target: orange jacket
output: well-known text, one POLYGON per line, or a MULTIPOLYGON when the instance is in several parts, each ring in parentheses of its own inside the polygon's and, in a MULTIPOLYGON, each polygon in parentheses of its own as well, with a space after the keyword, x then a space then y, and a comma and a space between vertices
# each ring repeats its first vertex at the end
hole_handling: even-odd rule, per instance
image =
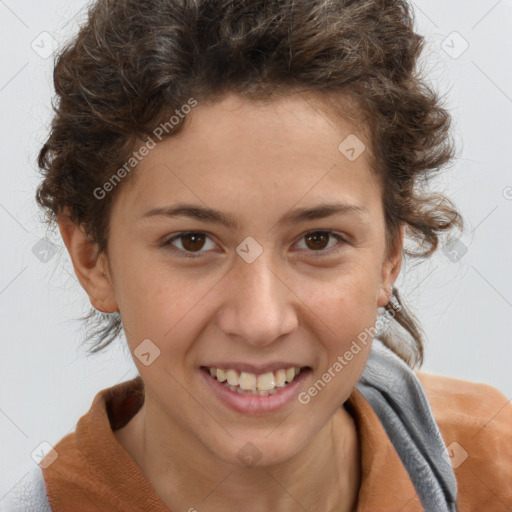
MULTIPOLYGON (((141 380, 135 378, 99 392, 96 396, 90 409, 78 422, 76 431, 63 438, 54 448, 59 456, 43 472, 48 498, 54 512, 107 510, 112 511, 168 511, 138 466, 118 442, 112 431, 123 426, 135 413, 143 400, 141 380)), ((491 386, 417 372, 451 457, 458 485, 458 512, 510 512, 512 508, 512 402, 491 386)), ((423 510, 411 481, 394 448, 371 407, 358 390, 354 390, 348 401, 358 426, 362 457, 362 478, 357 512, 419 512, 423 510)), ((49 453, 41 464, 49 461, 49 453)))

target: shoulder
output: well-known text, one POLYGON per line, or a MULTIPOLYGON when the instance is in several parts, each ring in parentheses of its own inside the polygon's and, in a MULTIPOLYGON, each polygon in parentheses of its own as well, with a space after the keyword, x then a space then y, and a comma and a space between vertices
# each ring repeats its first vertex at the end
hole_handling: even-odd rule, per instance
POLYGON ((512 509, 512 402, 503 393, 489 385, 421 372, 416 373, 424 389, 448 451, 456 476, 459 489, 459 512, 483 510, 493 511, 508 510, 512 509))
MULTIPOLYGON (((422 372, 416 372, 419 379, 426 393, 434 413, 437 412, 436 420, 460 423, 465 424, 469 427, 478 428, 480 422, 486 423, 499 412, 504 412, 497 420, 511 418, 512 412, 512 403, 502 392, 495 388, 486 384, 473 382, 444 376, 440 376, 422 372)), ((502 422, 498 421, 492 427, 504 426, 502 422)))
POLYGON ((29 512, 51 512, 51 509, 46 492, 46 487, 41 468, 38 466, 28 471, 22 479, 4 498, 0 503, 0 512, 16 512, 20 511, 29 512))

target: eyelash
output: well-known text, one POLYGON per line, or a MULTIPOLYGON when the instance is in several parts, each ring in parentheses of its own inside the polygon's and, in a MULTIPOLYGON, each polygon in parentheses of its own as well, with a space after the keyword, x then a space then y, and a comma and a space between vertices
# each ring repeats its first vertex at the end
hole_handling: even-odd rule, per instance
MULTIPOLYGON (((160 245, 165 247, 168 246, 174 251, 181 253, 184 257, 193 258, 197 258, 202 257, 203 252, 199 252, 195 253, 177 248, 172 246, 172 242, 178 239, 185 237, 186 235, 197 234, 204 235, 211 240, 213 239, 206 233, 201 231, 188 231, 186 232, 182 232, 164 240, 160 245)), ((299 240, 299 241, 303 239, 308 235, 319 233, 325 233, 335 238, 338 242, 342 242, 343 244, 348 243, 347 239, 341 235, 333 231, 327 230, 314 230, 305 233, 299 240)), ((336 249, 336 246, 327 249, 323 249, 316 251, 310 250, 306 252, 319 253, 313 257, 320 257, 329 255, 334 252, 335 253, 341 250, 341 246, 336 249)))

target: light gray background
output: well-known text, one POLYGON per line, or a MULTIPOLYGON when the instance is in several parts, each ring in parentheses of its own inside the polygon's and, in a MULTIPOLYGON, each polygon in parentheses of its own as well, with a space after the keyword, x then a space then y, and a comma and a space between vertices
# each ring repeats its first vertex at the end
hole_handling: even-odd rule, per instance
MULTIPOLYGON (((136 375, 135 367, 119 343, 98 357, 87 358, 79 345, 82 333, 76 318, 87 311, 89 304, 74 275, 67 253, 60 239, 52 238, 58 252, 45 264, 33 253, 33 246, 46 235, 33 197, 38 182, 35 158, 46 134, 51 111, 52 65, 50 35, 60 45, 71 35, 84 16, 84 1, 56 0, 41 2, 22 0, 0 0, 0 89, 2 157, 1 164, 0 212, 2 259, 0 274, 0 319, 2 355, 0 359, 0 500, 35 464, 30 455, 43 440, 53 445, 74 428, 79 417, 86 413, 96 392, 136 375)), ((406 264, 397 283, 402 294, 421 320, 427 337, 425 371, 491 384, 512 398, 511 349, 512 305, 512 179, 510 150, 512 143, 512 0, 449 1, 419 0, 414 2, 418 29, 429 41, 424 61, 433 85, 447 95, 447 105, 454 117, 460 158, 435 184, 449 195, 462 212, 468 227, 461 240, 468 252, 453 263, 442 251, 418 268, 406 264)))

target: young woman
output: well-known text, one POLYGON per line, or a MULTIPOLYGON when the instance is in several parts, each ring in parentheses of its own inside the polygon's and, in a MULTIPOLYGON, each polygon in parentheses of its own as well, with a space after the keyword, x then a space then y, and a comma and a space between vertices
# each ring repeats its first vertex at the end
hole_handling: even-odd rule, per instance
POLYGON ((415 33, 409 5, 403 0, 319 1, 97 0, 77 37, 61 52, 55 66, 56 111, 49 137, 38 158, 44 174, 36 199, 59 227, 79 281, 89 296, 98 325, 91 338, 98 352, 123 331, 140 376, 100 392, 73 432, 54 446, 36 470, 27 492, 13 497, 18 510, 89 511, 369 511, 503 511, 512 509, 511 405, 499 391, 487 386, 418 372, 423 353, 419 322, 406 309, 395 286, 403 257, 427 258, 437 249, 441 237, 462 226, 462 218, 448 199, 421 186, 453 157, 449 115, 415 69, 423 39, 415 33), (417 247, 405 249, 405 236, 417 247))

